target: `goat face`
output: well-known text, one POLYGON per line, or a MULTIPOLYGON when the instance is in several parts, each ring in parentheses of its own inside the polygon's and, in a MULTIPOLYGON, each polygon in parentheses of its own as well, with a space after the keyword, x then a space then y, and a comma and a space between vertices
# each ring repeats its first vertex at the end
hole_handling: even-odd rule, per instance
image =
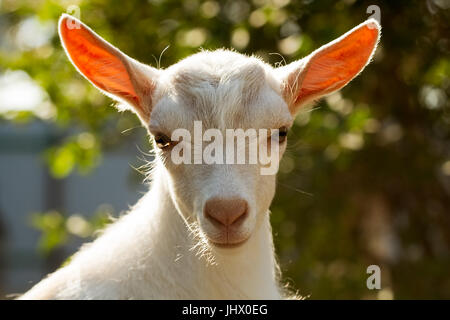
POLYGON ((170 194, 175 206, 189 226, 195 226, 199 235, 209 243, 222 247, 232 247, 245 243, 262 225, 275 192, 275 176, 279 161, 286 147, 285 135, 302 106, 343 87, 360 72, 371 59, 379 39, 380 25, 371 18, 334 41, 320 48, 305 58, 280 68, 273 68, 259 59, 224 50, 201 52, 185 59, 165 70, 159 70, 140 63, 127 56, 101 38, 86 26, 65 14, 60 20, 59 31, 66 53, 80 73, 106 94, 130 107, 139 117, 151 134, 156 146, 158 166, 164 170, 170 194), (241 146, 237 140, 245 135, 241 146), (233 129, 241 129, 240 134, 236 131, 228 132, 233 129))
POLYGON ((158 147, 158 158, 165 166, 174 202, 188 222, 196 222, 211 243, 223 247, 231 247, 242 243, 250 237, 254 229, 264 220, 275 191, 275 176, 280 158, 286 147, 285 133, 294 120, 281 93, 281 87, 270 67, 258 59, 229 51, 220 50, 211 52, 202 52, 192 56, 167 69, 159 81, 160 86, 155 93, 156 100, 149 123, 149 129, 158 147), (262 157, 259 153, 265 153, 271 163, 261 162, 262 157), (184 162, 176 159, 182 153, 184 162), (274 131, 281 129, 276 138, 274 131), (174 132, 185 133, 178 137, 174 132), (218 148, 210 152, 213 146, 218 148), (214 159, 207 159, 210 154, 214 159))

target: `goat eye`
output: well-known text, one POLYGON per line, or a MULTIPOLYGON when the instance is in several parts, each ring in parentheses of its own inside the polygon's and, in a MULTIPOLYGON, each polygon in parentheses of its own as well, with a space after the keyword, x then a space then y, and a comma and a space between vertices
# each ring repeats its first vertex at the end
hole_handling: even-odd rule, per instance
MULTIPOLYGON (((288 131, 287 127, 284 126, 278 129, 278 141, 280 144, 286 141, 288 131)), ((276 137, 272 138, 275 139, 275 138, 276 137)))
POLYGON ((161 149, 165 149, 171 146, 172 145, 172 141, 171 140, 167 135, 163 134, 156 134, 155 137, 155 142, 157 147, 161 149))

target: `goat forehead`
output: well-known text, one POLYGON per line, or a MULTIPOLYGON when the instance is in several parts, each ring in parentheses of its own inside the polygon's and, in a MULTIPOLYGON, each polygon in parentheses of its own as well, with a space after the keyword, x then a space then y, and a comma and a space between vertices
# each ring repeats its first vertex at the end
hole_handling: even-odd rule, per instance
POLYGON ((211 121, 212 126, 221 126, 217 121, 221 120, 229 126, 234 124, 237 119, 244 119, 248 113, 249 106, 255 102, 261 95, 261 91, 267 87, 267 70, 265 64, 257 58, 249 57, 233 52, 220 50, 212 52, 203 52, 187 58, 171 68, 167 83, 169 88, 168 93, 179 100, 185 112, 193 113, 198 120, 211 121))
POLYGON ((192 131, 194 126, 194 121, 201 121, 203 129, 216 128, 223 130, 230 128, 241 128, 245 129, 252 128, 277 128, 283 126, 290 126, 293 119, 286 104, 279 94, 272 90, 266 85, 264 89, 245 107, 238 105, 231 107, 232 103, 205 108, 198 108, 198 106, 186 105, 185 101, 178 96, 174 96, 168 95, 159 101, 152 112, 150 123, 150 127, 157 128, 168 134, 179 128, 184 128, 192 131))
POLYGON ((185 59, 169 68, 165 78, 166 98, 155 107, 152 118, 158 117, 158 122, 170 126, 176 122, 179 127, 191 128, 194 120, 202 120, 204 128, 249 128, 270 127, 271 123, 281 117, 283 122, 290 116, 278 92, 273 88, 278 86, 273 83, 270 66, 256 58, 225 50, 198 53, 185 59), (179 118, 175 122, 174 118, 179 118))
POLYGON ((195 95, 201 93, 205 94, 212 93, 218 98, 234 93, 239 94, 239 96, 245 95, 245 89, 255 93, 261 88, 265 81, 265 74, 264 65, 259 59, 247 57, 233 52, 219 51, 221 52, 203 52, 192 56, 182 61, 173 68, 171 80, 174 90, 186 95, 195 95))

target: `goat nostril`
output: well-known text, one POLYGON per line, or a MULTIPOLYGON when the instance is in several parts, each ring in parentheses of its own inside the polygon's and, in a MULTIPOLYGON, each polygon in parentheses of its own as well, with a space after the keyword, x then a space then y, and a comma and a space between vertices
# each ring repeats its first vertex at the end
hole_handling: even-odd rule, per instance
POLYGON ((247 201, 239 198, 215 198, 208 200, 205 204, 204 211, 205 217, 215 224, 226 226, 230 226, 234 224, 238 224, 245 220, 248 214, 248 206, 247 201))
POLYGON ((221 226, 227 225, 222 222, 222 221, 218 219, 213 215, 207 211, 205 211, 205 215, 207 219, 208 219, 215 225, 220 227, 221 226))

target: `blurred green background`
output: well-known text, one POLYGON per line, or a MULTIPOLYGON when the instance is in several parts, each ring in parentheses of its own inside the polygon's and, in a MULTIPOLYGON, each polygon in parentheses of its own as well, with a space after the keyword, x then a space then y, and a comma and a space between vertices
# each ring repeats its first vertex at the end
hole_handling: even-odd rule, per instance
MULTIPOLYGON (((381 42, 373 61, 357 79, 339 93, 322 100, 313 110, 299 117, 289 136, 288 149, 280 169, 277 195, 271 208, 275 242, 285 281, 311 299, 338 298, 365 299, 450 298, 450 106, 448 98, 450 82, 449 34, 450 0, 411 1, 243 0, 214 1, 132 0, 53 1, 49 0, 1 0, 0 8, 0 127, 26 127, 38 122, 50 126, 55 133, 37 149, 37 161, 44 163, 50 179, 57 184, 75 175, 91 175, 101 167, 107 152, 128 145, 138 145, 132 151, 132 157, 149 158, 146 154, 151 148, 137 119, 130 113, 119 114, 111 107, 112 101, 101 94, 78 74, 63 53, 56 31, 57 20, 61 13, 80 14, 81 19, 103 37, 129 55, 145 63, 164 68, 201 49, 234 48, 240 52, 257 54, 272 64, 294 61, 341 35, 370 16, 366 11, 369 5, 379 5, 383 29, 381 42), (368 290, 366 268, 373 264, 380 265, 382 273, 382 290, 368 290), (14 77, 33 83, 33 89, 19 91, 19 98, 14 99, 14 77)), ((94 212, 69 212, 63 202, 50 199, 41 213, 38 208, 26 213, 29 218, 15 221, 29 224, 39 231, 39 242, 28 243, 42 258, 51 260, 51 266, 39 270, 42 274, 63 262, 76 249, 72 242, 91 239, 93 231, 106 223, 108 214, 117 215, 117 208, 103 206, 94 212)), ((128 166, 130 173, 129 189, 138 191, 144 177, 128 166)), ((2 257, 2 233, 8 233, 0 212, 0 262, 7 271, 8 259, 2 257)), ((16 142, 0 137, 0 157, 5 156, 16 142)), ((19 277, 17 290, 27 287, 28 279, 19 277)))

